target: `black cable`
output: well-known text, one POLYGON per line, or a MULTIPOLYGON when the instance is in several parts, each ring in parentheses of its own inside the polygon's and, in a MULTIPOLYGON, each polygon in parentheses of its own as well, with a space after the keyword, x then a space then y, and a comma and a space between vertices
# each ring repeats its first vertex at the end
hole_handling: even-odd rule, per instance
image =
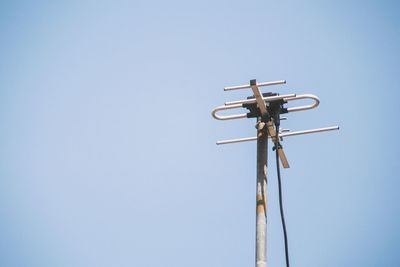
POLYGON ((275 147, 276 157, 277 175, 278 179, 279 197, 280 212, 282 225, 284 237, 285 248, 286 266, 289 267, 288 243, 286 227, 283 208, 282 193, 281 176, 280 171, 279 158, 279 154, 278 149, 280 145, 279 142, 279 135, 278 137, 279 129, 279 124, 275 122, 276 134, 275 147))

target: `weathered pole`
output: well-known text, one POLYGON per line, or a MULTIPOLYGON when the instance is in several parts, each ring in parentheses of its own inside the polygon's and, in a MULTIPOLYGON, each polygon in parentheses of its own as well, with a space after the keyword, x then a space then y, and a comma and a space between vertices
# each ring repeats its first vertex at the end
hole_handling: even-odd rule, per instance
POLYGON ((257 130, 257 185, 256 208, 256 267, 267 267, 267 242, 266 238, 267 230, 267 161, 268 129, 265 123, 260 120, 259 119, 256 126, 257 130))
POLYGON ((255 118, 258 116, 256 125, 257 131, 257 136, 218 141, 217 145, 227 144, 257 140, 257 154, 256 219, 256 267, 267 267, 267 163, 268 135, 276 149, 277 171, 279 190, 279 201, 282 224, 284 235, 285 246, 286 266, 289 266, 288 247, 286 229, 283 211, 281 181, 279 159, 283 168, 290 168, 289 164, 280 142, 283 137, 329 131, 334 130, 338 130, 339 126, 328 127, 316 129, 291 132, 287 133, 283 130, 279 132, 280 119, 280 115, 286 113, 312 109, 316 108, 320 102, 318 97, 310 94, 298 95, 294 94, 282 95, 274 93, 261 93, 259 87, 281 84, 286 84, 285 80, 261 83, 257 83, 254 78, 249 85, 244 85, 225 87, 225 91, 244 89, 252 88, 253 96, 243 100, 226 102, 223 106, 216 107, 212 112, 212 116, 218 120, 228 120, 250 118, 255 118), (286 108, 284 105, 290 101, 303 99, 310 99, 314 101, 314 104, 286 108), (222 111, 235 109, 244 108, 248 110, 248 113, 225 115, 216 114, 222 111))

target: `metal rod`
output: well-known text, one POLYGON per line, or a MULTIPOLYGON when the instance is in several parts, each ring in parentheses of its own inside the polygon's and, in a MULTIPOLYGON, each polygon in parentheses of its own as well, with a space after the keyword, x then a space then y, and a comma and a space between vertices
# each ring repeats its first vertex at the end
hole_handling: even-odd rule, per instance
POLYGON ((253 141, 257 140, 257 137, 248 137, 244 138, 241 138, 225 140, 217 141, 216 143, 217 145, 221 145, 235 143, 251 141, 253 141))
POLYGON ((292 136, 303 135, 313 133, 324 132, 326 131, 339 130, 339 126, 331 126, 333 127, 328 127, 315 129, 307 130, 300 131, 290 132, 283 133, 278 136, 282 137, 287 137, 292 136))
MULTIPOLYGON (((279 137, 287 137, 301 135, 309 134, 314 133, 330 131, 335 130, 339 130, 339 126, 331 126, 333 127, 317 128, 319 129, 306 130, 290 132, 284 132, 279 134, 279 137)), ((227 140, 217 141, 216 144, 219 145, 235 143, 251 141, 253 141, 257 140, 257 137, 247 137, 245 138, 240 138, 227 140)))
POLYGON ((293 112, 307 110, 315 108, 319 105, 320 101, 320 100, 317 96, 310 94, 305 94, 303 95, 298 95, 292 98, 287 98, 284 100, 289 101, 290 101, 302 99, 313 99, 315 102, 313 104, 301 106, 288 108, 287 109, 288 112, 293 112))
POLYGON ((213 110, 212 115, 215 119, 222 120, 239 119, 247 117, 246 113, 231 115, 223 116, 215 114, 219 111, 238 108, 243 108, 242 104, 255 103, 256 101, 263 115, 267 113, 266 105, 265 102, 282 99, 287 102, 292 101, 303 99, 310 99, 314 100, 314 103, 307 105, 300 106, 287 108, 287 112, 294 112, 312 109, 317 107, 320 102, 319 98, 314 95, 310 94, 299 95, 291 94, 276 96, 266 97, 262 97, 258 87, 254 86, 252 87, 255 98, 253 99, 249 99, 241 100, 237 101, 225 102, 225 106, 218 107, 213 110))
POLYGON ((223 116, 215 114, 219 111, 232 109, 239 108, 243 107, 242 106, 242 104, 235 104, 237 105, 224 106, 220 106, 216 108, 212 111, 212 115, 215 119, 222 120, 239 119, 243 118, 247 118, 247 113, 243 113, 234 115, 227 115, 223 116))
MULTIPOLYGON (((265 86, 270 86, 275 85, 284 84, 287 82, 284 80, 278 80, 280 81, 275 81, 259 83, 256 85, 260 87, 265 86)), ((249 85, 242 85, 238 86, 224 87, 224 91, 238 90, 241 89, 251 88, 251 86, 249 85)))
POLYGON ((257 126, 257 177, 256 193, 257 191, 256 200, 256 261, 255 267, 267 267, 267 242, 266 238, 267 234, 267 165, 268 135, 268 131, 266 126, 260 127, 260 123, 257 126))

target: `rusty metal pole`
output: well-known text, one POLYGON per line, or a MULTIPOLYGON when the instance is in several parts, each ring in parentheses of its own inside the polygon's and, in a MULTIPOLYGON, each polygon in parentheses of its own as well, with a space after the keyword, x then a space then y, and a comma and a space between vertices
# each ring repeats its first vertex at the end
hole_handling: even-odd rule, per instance
POLYGON ((267 242, 266 238, 267 230, 267 161, 268 129, 265 123, 260 120, 259 119, 256 126, 257 130, 257 185, 256 208, 256 267, 267 267, 267 242))

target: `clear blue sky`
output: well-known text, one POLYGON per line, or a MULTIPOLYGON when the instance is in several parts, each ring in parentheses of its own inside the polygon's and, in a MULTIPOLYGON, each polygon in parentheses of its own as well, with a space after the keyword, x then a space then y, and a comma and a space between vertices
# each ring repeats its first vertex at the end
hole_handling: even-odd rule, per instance
MULTIPOLYGON (((291 168, 283 171, 284 198, 292 266, 353 267, 400 267, 400 183, 398 167, 400 143, 398 139, 400 36, 399 3, 392 1, 171 1, 1 1, 0 9, 0 267, 109 267, 118 266, 155 267, 254 266, 255 222, 255 142, 216 147, 215 140, 255 135, 254 121, 215 122, 210 115, 212 109, 228 100, 238 100, 247 95, 243 92, 223 92, 223 86, 243 84, 254 78, 260 81, 287 79, 287 85, 273 88, 280 93, 314 93, 322 99, 318 110, 291 114, 282 126, 293 130, 340 125, 340 132, 288 138, 284 143, 291 168)), ((270 152, 269 191, 268 253, 269 266, 284 266, 284 251, 278 209, 275 169, 270 152)))

